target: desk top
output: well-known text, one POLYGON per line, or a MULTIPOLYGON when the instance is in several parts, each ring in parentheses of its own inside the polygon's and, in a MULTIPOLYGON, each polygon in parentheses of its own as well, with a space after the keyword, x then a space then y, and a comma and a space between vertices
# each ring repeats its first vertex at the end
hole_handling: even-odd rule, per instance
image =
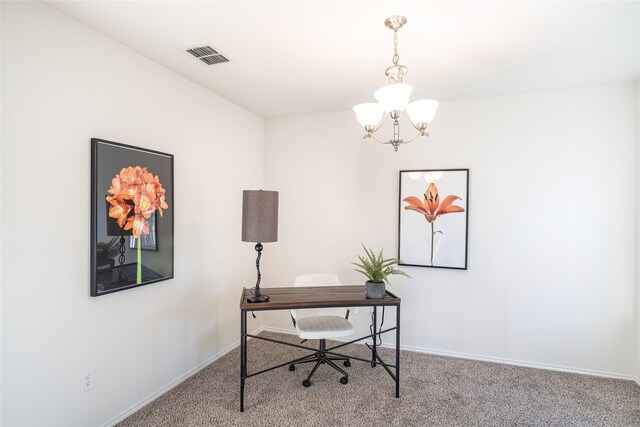
POLYGON ((382 305, 398 305, 402 300, 387 289, 384 298, 376 299, 365 299, 365 285, 339 285, 337 286, 291 287, 261 288, 262 294, 270 296, 270 301, 262 303, 248 303, 246 298, 252 295, 252 289, 243 288, 240 304, 240 309, 257 311, 264 310, 341 307, 371 306, 382 305))

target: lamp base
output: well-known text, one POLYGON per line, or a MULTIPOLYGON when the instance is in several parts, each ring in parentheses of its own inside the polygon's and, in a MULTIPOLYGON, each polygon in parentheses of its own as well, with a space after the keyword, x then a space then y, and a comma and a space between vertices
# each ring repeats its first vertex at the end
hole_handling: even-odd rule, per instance
POLYGON ((260 263, 261 253, 263 249, 263 245, 259 242, 255 245, 255 249, 257 252, 256 266, 257 274, 257 279, 256 286, 252 290, 252 296, 247 297, 247 303, 263 303, 269 301, 269 297, 261 293, 260 286, 261 278, 260 267, 260 263))
POLYGON ((269 296, 265 295, 255 295, 253 296, 247 297, 247 302, 250 303, 257 303, 268 302, 269 300, 269 296))

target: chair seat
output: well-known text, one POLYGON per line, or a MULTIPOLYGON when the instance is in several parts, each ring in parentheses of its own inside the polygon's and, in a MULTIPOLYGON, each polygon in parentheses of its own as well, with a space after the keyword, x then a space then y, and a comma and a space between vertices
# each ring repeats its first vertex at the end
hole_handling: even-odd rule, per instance
POLYGON ((303 339, 327 339, 348 337, 354 334, 354 327, 350 321, 340 316, 312 316, 299 319, 296 323, 296 328, 298 336, 303 339))

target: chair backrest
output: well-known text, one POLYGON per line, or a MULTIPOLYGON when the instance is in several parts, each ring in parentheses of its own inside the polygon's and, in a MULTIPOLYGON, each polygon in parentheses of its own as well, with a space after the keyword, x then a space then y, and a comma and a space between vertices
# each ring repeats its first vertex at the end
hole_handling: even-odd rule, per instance
MULTIPOLYGON (((339 277, 335 274, 306 274, 297 276, 294 281, 294 287, 321 286, 331 286, 340 285, 339 277)), ((340 315, 344 316, 346 310, 342 308, 338 309, 330 309, 314 309, 294 310, 290 310, 291 315, 294 320, 298 319, 301 313, 304 312, 305 316, 318 315, 340 315)))
POLYGON ((335 274, 306 274, 304 275, 300 275, 295 278, 294 283, 294 287, 317 286, 324 286, 339 285, 340 283, 339 277, 335 274))

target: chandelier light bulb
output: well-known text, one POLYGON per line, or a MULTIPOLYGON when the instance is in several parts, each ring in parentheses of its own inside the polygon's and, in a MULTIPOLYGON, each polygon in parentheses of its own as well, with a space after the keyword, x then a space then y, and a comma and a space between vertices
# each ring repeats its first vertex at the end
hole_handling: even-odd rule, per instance
POLYGON ((412 123, 416 126, 421 123, 428 124, 432 121, 436 113, 439 103, 438 101, 434 100, 426 99, 428 100, 420 100, 409 103, 406 108, 406 111, 412 123))
POLYGON ((396 83, 384 86, 376 91, 375 91, 374 96, 384 111, 390 113, 393 111, 404 111, 409 101, 413 87, 409 84, 403 83, 396 83))
POLYGON ((381 106, 377 103, 364 103, 354 106, 353 109, 360 124, 365 128, 370 126, 374 128, 378 126, 383 118, 384 112, 381 106))

